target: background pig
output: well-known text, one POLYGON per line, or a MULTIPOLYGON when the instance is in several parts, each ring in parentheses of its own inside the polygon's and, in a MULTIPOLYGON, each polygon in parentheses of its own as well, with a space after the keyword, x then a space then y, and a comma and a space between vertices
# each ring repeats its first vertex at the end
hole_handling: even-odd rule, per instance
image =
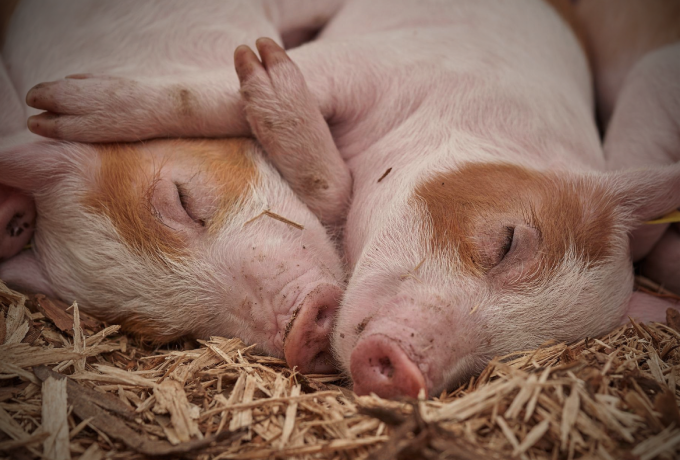
MULTIPOLYGON (((680 0, 643 2, 594 0, 577 2, 575 9, 591 51, 598 108, 602 125, 606 127, 604 146, 608 167, 613 170, 654 165, 671 165, 680 161, 680 0)), ((680 233, 677 225, 644 226, 633 233, 631 244, 633 260, 641 260, 640 269, 642 273, 675 292, 680 294, 680 233)))
MULTIPOLYGON (((627 233, 647 219, 663 214, 678 204, 680 168, 604 174, 605 162, 593 116, 591 82, 584 54, 568 26, 551 7, 539 1, 503 2, 401 2, 347 2, 315 41, 289 52, 294 63, 270 40, 257 42, 261 60, 244 48, 237 49, 236 60, 245 106, 233 99, 239 84, 226 72, 203 74, 198 82, 172 77, 162 81, 143 78, 118 81, 118 95, 133 109, 119 110, 99 94, 113 85, 103 76, 57 81, 29 92, 29 103, 53 113, 32 119, 31 129, 51 136, 92 140, 175 134, 208 135, 241 133, 243 108, 254 132, 266 143, 275 144, 272 131, 310 117, 307 101, 305 85, 319 102, 318 109, 329 122, 338 150, 322 145, 324 159, 341 155, 354 176, 353 197, 344 231, 346 256, 354 269, 333 332, 333 348, 343 368, 352 375, 357 393, 375 392, 383 396, 415 395, 422 389, 434 394, 479 370, 491 356, 538 345, 548 339, 569 341, 606 332, 632 315, 642 319, 662 319, 667 302, 634 292, 627 233), (182 125, 174 115, 158 120, 153 114, 172 105, 163 92, 178 83, 191 88, 197 104, 192 126, 182 125)), ((292 184, 299 180, 291 169, 286 177, 292 184)))
MULTIPOLYGON (((203 337, 211 335, 237 336, 271 354, 282 357, 303 372, 321 372, 333 369, 329 351, 329 331, 340 296, 343 277, 341 262, 321 223, 265 160, 260 146, 252 139, 206 140, 161 140, 143 143, 90 145, 41 140, 27 131, 4 137, 0 145, 0 208, 9 210, 8 199, 14 199, 12 213, 31 216, 33 196, 38 215, 33 247, 0 264, 0 278, 10 283, 80 303, 88 312, 156 340, 168 340, 184 335, 203 337)), ((237 44, 264 34, 276 37, 292 27, 286 20, 297 19, 280 4, 268 2, 203 2, 199 8, 184 2, 148 1, 51 3, 24 1, 17 7, 3 50, 10 79, 21 95, 37 82, 86 69, 123 76, 179 74, 232 64, 232 52, 237 44)), ((190 93, 178 86, 166 94, 175 101, 174 113, 190 124, 194 101, 190 93)), ((24 246, 6 232, 0 238, 3 256, 24 246)), ((334 2, 324 3, 325 11, 310 2, 306 11, 313 16, 332 13, 334 2)), ((114 86, 120 77, 108 78, 114 86)), ((106 94, 115 101, 115 91, 106 94)))

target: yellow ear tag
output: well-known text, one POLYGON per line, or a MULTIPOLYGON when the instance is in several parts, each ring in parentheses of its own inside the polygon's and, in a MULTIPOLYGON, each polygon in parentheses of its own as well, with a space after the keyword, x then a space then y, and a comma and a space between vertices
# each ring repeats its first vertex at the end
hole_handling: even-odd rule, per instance
POLYGON ((680 210, 675 210, 664 216, 657 219, 645 222, 645 224, 660 224, 680 222, 680 210))

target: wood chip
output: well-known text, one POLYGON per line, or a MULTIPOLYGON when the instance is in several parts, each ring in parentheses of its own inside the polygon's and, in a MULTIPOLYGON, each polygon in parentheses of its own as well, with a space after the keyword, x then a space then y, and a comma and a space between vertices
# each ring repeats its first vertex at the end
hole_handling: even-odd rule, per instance
POLYGON ((70 459, 69 432, 67 418, 67 402, 66 379, 49 376, 46 380, 42 382, 42 416, 43 430, 50 434, 43 442, 43 454, 47 459, 58 460, 65 460, 70 459))
POLYGON ((41 457, 48 434, 42 426, 49 422, 42 385, 57 370, 66 375, 69 456, 84 459, 137 459, 163 456, 213 460, 219 458, 373 458, 377 460, 399 458, 505 459, 510 455, 535 460, 605 458, 680 458, 680 396, 677 381, 680 377, 680 332, 665 324, 632 322, 600 337, 567 344, 548 341, 537 349, 520 351, 494 359, 481 373, 460 386, 431 400, 391 401, 371 396, 356 397, 338 376, 302 376, 287 368, 281 359, 263 356, 237 339, 214 337, 209 340, 156 346, 122 334, 117 326, 89 328, 81 310, 64 304, 49 315, 42 313, 34 302, 0 284, 0 299, 5 335, 15 342, 27 328, 31 343, 3 343, 0 349, 0 429, 8 436, 0 444, 18 458, 41 457), (70 321, 63 331, 56 325, 55 318, 70 321))

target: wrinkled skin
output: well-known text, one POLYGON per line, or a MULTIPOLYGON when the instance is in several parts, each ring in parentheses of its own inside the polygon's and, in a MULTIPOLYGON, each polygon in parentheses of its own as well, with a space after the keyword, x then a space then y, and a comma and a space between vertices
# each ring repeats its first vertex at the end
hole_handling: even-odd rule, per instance
MULTIPOLYGON (((353 195, 344 231, 346 256, 353 269, 333 333, 333 348, 342 368, 352 375, 357 394, 375 393, 388 397, 426 393, 435 394, 476 372, 494 355, 536 346, 549 339, 569 341, 606 332, 630 316, 645 320, 660 320, 671 303, 632 291, 632 269, 627 232, 678 205, 680 168, 605 174, 606 163, 593 117, 592 94, 585 56, 573 34, 553 9, 540 2, 419 2, 403 0, 396 8, 393 2, 347 2, 314 42, 286 53, 269 39, 256 42, 260 58, 244 47, 236 48, 235 62, 246 107, 245 116, 268 150, 286 149, 289 134, 273 128, 300 125, 296 120, 316 119, 307 101, 306 86, 318 102, 318 112, 327 119, 338 150, 329 147, 324 133, 317 133, 319 148, 329 163, 340 154, 354 178, 353 195)), ((30 91, 29 104, 52 113, 30 120, 31 129, 44 135, 83 140, 129 139, 134 136, 193 135, 234 135, 242 116, 242 103, 232 100, 239 85, 228 73, 216 72, 191 80, 170 78, 162 81, 143 78, 116 82, 127 108, 119 110, 100 94, 112 85, 104 76, 56 81, 30 91), (168 88, 181 82, 197 97, 192 127, 171 116, 158 120, 144 104, 163 114, 171 102, 162 96, 168 88)), ((279 166, 289 184, 303 181, 293 170, 279 166)), ((283 160, 276 153, 270 157, 277 166, 283 160)))
MULTIPOLYGON (((68 302, 75 300, 88 312, 153 340, 164 341, 183 336, 206 338, 212 335, 238 337, 267 353, 284 358, 303 373, 334 371, 328 337, 345 280, 341 260, 322 223, 335 226, 334 216, 341 214, 346 201, 316 203, 315 215, 266 159, 260 145, 252 139, 204 140, 159 140, 141 143, 92 145, 42 140, 29 132, 16 131, 0 140, 0 224, 5 231, 0 237, 0 278, 12 285, 57 296, 68 302), (33 235, 33 248, 21 250, 33 235)), ((9 80, 23 97, 29 88, 40 81, 88 70, 116 74, 105 80, 115 86, 130 77, 195 73, 218 66, 234 67, 231 53, 222 52, 264 34, 276 37, 316 27, 338 7, 334 2, 307 6, 307 21, 294 11, 307 2, 205 2, 199 10, 184 2, 75 2, 59 4, 25 1, 17 7, 2 52, 10 73, 1 78, 3 99, 20 101, 12 92, 9 80)), ((193 100, 190 92, 177 86, 166 94, 174 100, 173 114, 190 125, 193 100)), ((324 190, 342 187, 349 190, 351 180, 346 166, 324 190)), ((2 119, 25 121, 24 107, 15 104, 2 113, 2 119)), ((246 122, 240 122, 241 135, 250 133, 246 122)), ((116 99, 116 90, 106 92, 107 99, 116 99)), ((88 82, 81 74, 72 81, 88 82)))

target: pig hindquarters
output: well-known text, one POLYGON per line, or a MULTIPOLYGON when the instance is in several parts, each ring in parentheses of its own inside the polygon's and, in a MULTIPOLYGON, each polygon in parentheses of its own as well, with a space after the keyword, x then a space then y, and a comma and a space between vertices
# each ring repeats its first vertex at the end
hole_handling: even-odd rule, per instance
MULTIPOLYGON (((239 72, 248 105, 247 117, 257 135, 266 134, 272 121, 291 122, 307 110, 278 112, 272 98, 294 99, 302 74, 330 124, 334 139, 354 178, 353 197, 344 231, 346 255, 353 269, 333 334, 333 349, 342 367, 351 373, 358 394, 373 392, 383 396, 416 395, 422 388, 433 395, 479 370, 490 357, 538 345, 549 339, 569 341, 601 334, 626 320, 627 313, 645 320, 662 319, 667 302, 633 292, 627 232, 678 205, 680 168, 603 174, 605 163, 593 116, 589 75, 584 55, 572 33, 551 8, 540 2, 403 2, 396 8, 393 2, 347 2, 316 41, 289 52, 294 64, 269 40, 257 42, 262 63, 241 49, 235 66, 253 70, 239 72), (257 117, 260 103, 271 109, 257 117)), ((130 120, 129 114, 99 110, 108 105, 89 89, 110 85, 97 76, 83 81, 63 80, 32 91, 37 106, 58 113, 41 128, 45 134, 70 138, 126 135, 107 121, 130 120), (80 90, 93 107, 77 111, 61 105, 80 90), (103 132, 71 128, 82 121, 103 132)), ((224 73, 204 74, 202 83, 217 86, 222 97, 193 85, 197 99, 196 117, 206 123, 194 134, 231 133, 243 107, 232 99, 237 84, 224 73), (217 105, 226 123, 210 116, 217 105)), ((169 101, 159 96, 172 83, 139 79, 125 82, 128 101, 165 107, 169 101)), ((156 133, 171 134, 178 124, 156 125, 156 133)), ((139 109, 131 119, 143 122, 151 112, 139 109)))
MULTIPOLYGON (((4 215, 7 209, 29 222, 35 205, 38 214, 33 247, 0 264, 0 278, 12 284, 79 302, 88 312, 159 342, 185 335, 207 338, 211 335, 236 336, 275 356, 283 357, 302 372, 326 372, 334 369, 329 348, 329 335, 343 284, 342 264, 323 226, 265 159, 260 145, 249 139, 211 140, 161 140, 142 143, 88 145, 43 140, 22 131, 0 142, 1 223, 18 235, 25 223, 4 215)), ((19 5, 2 51, 20 94, 39 81, 87 70, 117 74, 107 80, 116 86, 120 78, 198 72, 213 66, 232 66, 231 49, 260 35, 278 36, 278 26, 264 14, 265 2, 203 3, 200 9, 183 2, 48 3, 25 1, 19 5)), ((166 93, 175 101, 174 113, 190 123, 193 104, 192 93, 178 86, 166 93)), ((8 234, 0 238, 0 256, 14 254, 25 244, 8 234)), ((135 110, 118 99, 119 90, 107 91, 106 99, 119 102, 119 110, 135 110)), ((337 177, 349 189, 349 175, 344 164, 337 177)), ((275 17, 294 17, 275 8, 269 11, 275 17)), ((323 216, 323 202, 315 210, 323 216)))

